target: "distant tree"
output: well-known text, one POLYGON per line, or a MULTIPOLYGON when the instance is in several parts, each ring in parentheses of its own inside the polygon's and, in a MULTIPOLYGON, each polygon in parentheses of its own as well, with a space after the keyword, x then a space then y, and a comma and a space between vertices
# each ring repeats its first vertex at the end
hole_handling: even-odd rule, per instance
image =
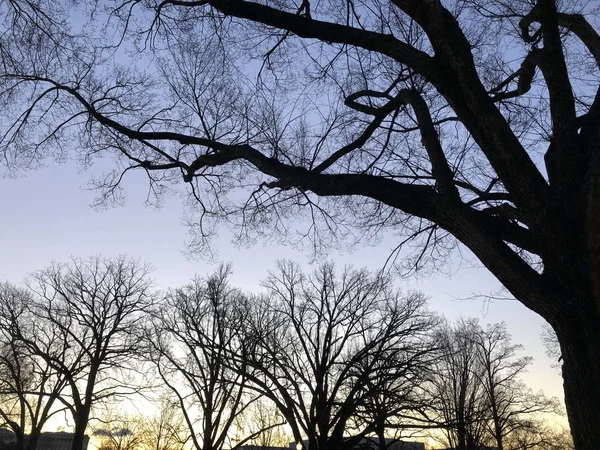
POLYGON ((513 447, 505 445, 505 441, 515 442, 513 435, 531 436, 530 430, 539 422, 539 414, 560 413, 560 408, 556 399, 549 399, 542 392, 534 393, 520 378, 532 361, 531 357, 521 357, 517 354, 523 347, 513 343, 504 323, 490 324, 484 329, 476 319, 460 320, 453 326, 446 324, 440 332, 440 338, 446 347, 437 363, 432 382, 432 394, 438 399, 437 406, 446 433, 447 443, 459 450, 474 450, 487 443, 491 443, 500 450, 506 450, 513 447))
POLYGON ((423 347, 422 353, 416 352, 407 360, 407 354, 399 352, 395 355, 389 354, 382 360, 375 362, 369 369, 373 374, 364 386, 364 395, 353 417, 349 422, 349 428, 354 430, 367 429, 371 431, 364 435, 380 450, 386 450, 395 442, 403 438, 410 437, 412 433, 432 428, 438 428, 439 424, 429 415, 432 400, 424 386, 431 377, 439 351, 438 342, 432 341, 428 345, 423 347), (398 371, 392 370, 393 376, 388 372, 391 367, 397 367, 398 371))
POLYGON ((559 400, 546 398, 542 392, 534 393, 523 382, 520 378, 532 361, 532 357, 519 357, 517 353, 524 347, 513 343, 504 323, 489 324, 485 330, 479 327, 473 328, 471 336, 476 346, 477 364, 482 369, 477 371, 482 375, 479 381, 486 394, 489 407, 490 420, 487 425, 488 431, 492 436, 499 450, 505 450, 504 439, 521 428, 529 428, 536 415, 544 413, 560 413, 559 400))
POLYGON ((187 426, 193 447, 198 450, 220 450, 229 443, 231 431, 236 419, 254 400, 246 388, 247 380, 243 372, 233 370, 225 360, 230 354, 238 352, 241 344, 235 331, 241 322, 239 303, 242 299, 242 293, 229 286, 230 266, 221 266, 216 273, 206 278, 196 278, 192 284, 170 292, 160 305, 146 333, 146 344, 149 349, 148 354, 157 374, 174 397, 187 426))
POLYGON ((285 419, 272 402, 264 398, 260 398, 258 401, 254 402, 237 418, 235 428, 235 442, 243 442, 260 448, 279 447, 286 447, 294 440, 285 427, 285 419))
POLYGON ((530 427, 518 429, 506 441, 506 448, 512 450, 574 450, 573 441, 569 431, 558 427, 553 427, 549 424, 538 421, 533 421, 530 427))
POLYGON ((56 264, 33 275, 28 286, 34 295, 29 310, 37 326, 32 337, 20 336, 27 348, 66 380, 68 392, 67 405, 74 421, 73 450, 81 449, 93 405, 102 400, 135 392, 137 388, 121 377, 134 368, 132 361, 140 345, 139 332, 145 314, 154 301, 153 294, 150 289, 149 268, 134 260, 122 256, 113 259, 93 257, 86 260, 74 259, 68 264, 56 264), (56 339, 65 344, 59 347, 50 344, 56 339))
MULTIPOLYGON (((100 417, 95 417, 92 428, 92 433, 98 443, 98 450, 181 450, 189 440, 189 431, 186 426, 177 403, 172 402, 167 396, 161 396, 159 402, 145 409, 154 412, 147 414, 134 414, 128 413, 115 403, 108 404, 103 408, 100 417)), ((133 402, 137 407, 136 401, 147 400, 139 398, 126 399, 133 402)))
POLYGON ((100 418, 98 425, 94 427, 92 434, 99 440, 98 450, 139 450, 142 445, 145 433, 146 421, 144 417, 121 413, 109 413, 100 418))
POLYGON ((543 327, 541 336, 542 342, 546 349, 546 355, 554 361, 551 367, 557 368, 561 367, 562 356, 559 342, 556 334, 549 324, 545 324, 543 327))
POLYGON ((55 351, 64 352, 68 345, 60 336, 38 322, 29 310, 33 301, 31 292, 3 282, 0 286, 0 415, 5 425, 15 433, 17 450, 35 450, 41 433, 48 420, 65 409, 63 396, 67 383, 64 375, 41 357, 31 352, 23 339, 36 339, 36 335, 43 334, 46 340, 39 345, 47 353, 55 351))
POLYGON ((486 424, 489 418, 489 412, 490 406, 481 381, 485 371, 479 364, 476 342, 474 336, 477 332, 479 325, 475 319, 469 320, 460 320, 454 325, 444 324, 439 331, 438 339, 442 347, 440 357, 437 361, 433 373, 431 393, 434 399, 435 408, 439 417, 438 421, 445 435, 446 443, 452 448, 459 450, 476 450, 484 443, 486 424))
POLYGON ((142 450, 182 450, 187 442, 190 440, 190 433, 183 416, 179 408, 179 402, 173 400, 168 396, 163 396, 160 401, 158 412, 146 419, 146 424, 141 444, 142 450))
MULTIPOLYGON (((303 274, 297 264, 283 261, 264 283, 268 294, 251 302, 242 339, 242 353, 230 355, 245 365, 250 388, 275 404, 291 428, 295 440, 308 439, 308 449, 316 450, 352 448, 364 436, 377 431, 378 416, 374 413, 369 416, 364 410, 380 392, 372 388, 397 379, 411 379, 420 371, 432 350, 428 334, 435 321, 425 309, 423 296, 417 292, 403 296, 393 289, 391 279, 384 276, 374 276, 363 270, 344 269, 338 276, 332 264, 322 264, 310 275, 303 274), (350 429, 353 437, 347 438, 350 429)), ((395 410, 384 410, 389 420, 395 410)))

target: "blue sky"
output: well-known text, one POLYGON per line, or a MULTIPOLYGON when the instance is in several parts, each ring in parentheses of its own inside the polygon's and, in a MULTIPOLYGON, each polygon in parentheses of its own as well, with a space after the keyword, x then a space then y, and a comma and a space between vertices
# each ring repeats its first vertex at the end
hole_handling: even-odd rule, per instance
MULTIPOLYGON (((186 228, 182 225, 183 199, 170 197, 160 209, 143 206, 147 186, 142 175, 134 175, 126 181, 126 206, 97 211, 90 208, 95 194, 85 189, 90 174, 80 170, 74 162, 62 164, 49 164, 47 168, 28 172, 16 178, 0 178, 0 250, 0 281, 19 283, 32 271, 46 267, 52 261, 66 261, 72 256, 83 257, 96 254, 111 256, 124 253, 139 258, 152 265, 157 288, 183 285, 196 274, 205 274, 214 270, 214 265, 200 258, 191 259, 185 255, 186 228)), ((477 294, 490 295, 499 291, 500 285, 484 268, 466 264, 450 277, 439 273, 424 277, 398 280, 398 285, 404 289, 419 289, 429 297, 429 307, 450 317, 479 317, 483 323, 505 321, 514 341, 525 345, 524 354, 534 356, 534 363, 525 378, 533 390, 544 389, 547 395, 562 397, 562 381, 558 370, 550 367, 552 363, 545 355, 540 337, 543 320, 515 300, 498 300, 487 302, 477 299, 463 300, 477 294)), ((239 248, 231 244, 231 237, 225 229, 214 243, 221 261, 232 261, 234 270, 233 283, 241 288, 256 290, 277 259, 286 258, 308 265, 308 255, 294 248, 260 242, 251 247, 239 248)), ((328 257, 340 265, 347 264, 377 270, 381 268, 397 242, 389 235, 377 247, 364 247, 341 253, 331 252, 328 257)))

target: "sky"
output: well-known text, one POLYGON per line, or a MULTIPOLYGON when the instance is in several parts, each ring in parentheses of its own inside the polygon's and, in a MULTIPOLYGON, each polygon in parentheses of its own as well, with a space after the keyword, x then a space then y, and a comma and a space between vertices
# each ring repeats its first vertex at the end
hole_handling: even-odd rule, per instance
MULTIPOLYGON (((142 176, 134 175, 125 183, 127 200, 124 206, 97 211, 90 207, 95 194, 85 188, 91 175, 82 171, 73 161, 60 164, 49 164, 46 168, 27 172, 17 177, 0 178, 0 280, 20 284, 29 273, 47 267, 52 261, 63 262, 72 257, 84 257, 100 254, 107 257, 125 254, 141 259, 154 267, 153 277, 157 288, 177 287, 186 283, 196 274, 207 275, 215 269, 217 262, 212 263, 200 257, 190 258, 185 249, 187 229, 183 224, 183 198, 169 197, 161 208, 147 207, 144 202, 147 185, 142 176)), ((543 319, 514 300, 483 300, 474 296, 496 294, 502 287, 489 272, 476 264, 463 264, 450 276, 440 273, 397 280, 397 285, 405 290, 418 289, 429 298, 429 307, 452 319, 460 317, 477 317, 484 323, 505 321, 514 341, 524 346, 523 355, 533 356, 534 361, 524 379, 535 390, 543 389, 547 395, 562 398, 562 380, 558 369, 550 367, 553 363, 546 355, 541 339, 543 319)), ((231 237, 225 229, 214 243, 221 262, 232 262, 234 271, 232 281, 235 286, 254 291, 260 289, 260 282, 278 259, 286 258, 297 261, 310 271, 308 254, 294 248, 259 241, 254 246, 238 248, 231 243, 231 237)), ((331 251, 327 257, 341 266, 348 264, 376 271, 381 268, 397 243, 393 236, 384 236, 380 244, 373 247, 366 246, 340 252, 331 251)))

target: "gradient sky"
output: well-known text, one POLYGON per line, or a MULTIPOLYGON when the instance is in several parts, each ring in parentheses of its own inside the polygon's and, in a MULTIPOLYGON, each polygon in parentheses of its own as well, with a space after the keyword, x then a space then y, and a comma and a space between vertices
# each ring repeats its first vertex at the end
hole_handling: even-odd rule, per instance
MULTIPOLYGON (((182 224, 183 207, 181 199, 174 197, 167 200, 161 209, 144 206, 146 183, 141 175, 134 175, 126 181, 127 203, 123 206, 95 212, 90 206, 95 194, 85 189, 90 174, 81 171, 74 162, 62 164, 50 164, 44 169, 28 172, 17 178, 0 178, 0 280, 19 284, 32 271, 45 268, 51 261, 67 261, 71 256, 84 257, 96 254, 112 256, 124 253, 141 259, 153 266, 156 285, 160 288, 182 285, 196 274, 209 274, 215 267, 201 258, 192 260, 184 255, 187 230, 182 224)), ((451 277, 438 273, 425 277, 398 280, 397 284, 404 289, 419 289, 428 296, 430 308, 449 317, 478 317, 483 323, 505 321, 514 340, 525 347, 523 354, 533 356, 535 360, 524 379, 535 390, 543 389, 547 395, 562 398, 562 380, 557 369, 551 367, 552 361, 546 358, 540 336, 544 320, 514 300, 497 300, 486 302, 480 299, 465 299, 478 295, 491 295, 499 291, 501 285, 483 268, 464 264, 451 277)), ((247 248, 238 248, 232 245, 227 231, 223 231, 214 245, 221 261, 232 261, 234 270, 233 284, 242 288, 256 290, 277 259, 286 258, 308 265, 308 255, 292 248, 262 242, 247 248)), ((347 264, 377 270, 381 268, 397 242, 390 236, 384 238, 379 246, 356 248, 351 252, 329 254, 329 258, 340 265, 347 264)))

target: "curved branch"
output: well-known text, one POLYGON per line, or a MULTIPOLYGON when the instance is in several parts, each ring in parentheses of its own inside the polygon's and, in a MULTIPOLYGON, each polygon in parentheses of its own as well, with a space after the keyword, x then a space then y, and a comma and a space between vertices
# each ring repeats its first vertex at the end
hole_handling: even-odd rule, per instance
POLYGON ((318 39, 326 42, 352 45, 386 55, 413 68, 414 70, 427 78, 436 78, 436 69, 432 57, 421 51, 397 39, 393 35, 369 31, 344 25, 314 19, 294 13, 282 11, 272 7, 257 3, 243 0, 228 0, 184 1, 166 0, 161 5, 172 4, 186 7, 195 7, 206 3, 226 15, 246 19, 291 32, 301 37, 318 39))
POLYGON ((600 36, 583 15, 575 14, 557 13, 557 20, 559 26, 566 28, 578 37, 582 41, 594 58, 599 68, 600 68, 600 36))
MULTIPOLYGON (((362 104, 357 102, 358 99, 364 97, 387 98, 385 99, 393 100, 393 97, 389 93, 385 92, 381 92, 373 90, 368 89, 364 89, 353 93, 345 98, 345 105, 357 111, 359 111, 369 115, 377 115, 382 108, 377 108, 362 104)), ((383 107, 384 108, 389 105, 389 103, 383 107)))
POLYGON ((405 104, 409 104, 414 110, 420 130, 423 144, 428 154, 432 168, 432 173, 436 181, 437 187, 442 194, 446 194, 455 199, 460 199, 459 192, 453 181, 454 175, 449 165, 440 143, 439 138, 434 126, 428 106, 420 94, 416 90, 407 89, 400 91, 398 96, 405 104))
POLYGON ((367 114, 376 116, 359 138, 334 153, 313 170, 320 173, 345 155, 363 145, 378 127, 387 115, 402 105, 410 105, 414 110, 424 146, 428 154, 432 168, 432 172, 441 193, 447 194, 455 198, 459 198, 459 193, 453 181, 453 175, 443 151, 427 104, 416 90, 410 89, 402 89, 395 97, 391 97, 389 93, 370 90, 362 90, 354 93, 347 97, 345 103, 352 108, 367 114), (383 106, 378 108, 360 104, 356 100, 362 97, 388 98, 391 100, 383 106))
POLYGON ((355 100, 361 96, 381 94, 380 97, 387 97, 387 95, 374 91, 360 91, 347 97, 346 104, 352 108, 367 114, 371 114, 375 116, 371 123, 365 129, 361 135, 355 140, 336 151, 313 169, 314 172, 320 173, 327 169, 342 157, 363 146, 367 141, 379 127, 387 115, 399 107, 402 103, 399 96, 393 98, 386 104, 379 108, 375 108, 356 103, 355 100))
POLYGON ((540 65, 540 61, 543 52, 535 47, 527 55, 524 59, 519 69, 496 87, 489 92, 493 94, 492 99, 495 102, 504 100, 520 96, 530 91, 535 72, 536 66, 540 65), (517 88, 511 91, 499 92, 501 90, 518 77, 517 88))
POLYGON ((531 44, 536 43, 540 40, 541 30, 537 30, 534 34, 530 34, 530 28, 533 23, 540 21, 540 2, 537 2, 530 12, 523 17, 519 22, 519 27, 521 31, 521 36, 524 41, 531 44))
POLYGON ((546 180, 521 143, 483 85, 477 71, 470 44, 453 14, 438 0, 427 1, 415 0, 393 0, 393 3, 418 23, 426 33, 433 48, 441 69, 437 82, 433 83, 439 92, 443 95, 474 139, 509 192, 522 210, 527 211, 528 223, 535 224, 540 220, 540 212, 543 208, 544 201, 550 194, 546 180))

